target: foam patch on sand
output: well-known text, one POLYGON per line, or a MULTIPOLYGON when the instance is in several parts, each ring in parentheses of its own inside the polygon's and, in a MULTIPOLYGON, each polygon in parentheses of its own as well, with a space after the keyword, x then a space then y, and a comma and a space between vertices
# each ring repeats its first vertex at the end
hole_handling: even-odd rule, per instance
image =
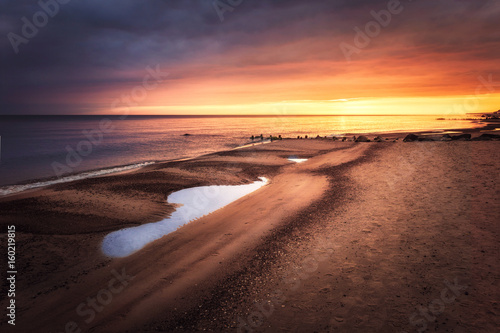
POLYGON ((265 185, 269 181, 264 177, 260 177, 260 181, 257 181, 251 184, 239 185, 206 186, 184 189, 170 194, 167 200, 168 203, 181 205, 170 217, 158 222, 146 224, 135 227, 127 228, 116 231, 109 234, 104 238, 102 245, 102 250, 107 256, 114 257, 125 257, 139 250, 149 243, 158 239, 176 230, 182 226, 205 215, 209 214, 254 191, 265 185))
POLYGON ((287 159, 289 160, 296 163, 301 163, 306 161, 309 159, 303 159, 299 158, 296 156, 291 156, 287 159))

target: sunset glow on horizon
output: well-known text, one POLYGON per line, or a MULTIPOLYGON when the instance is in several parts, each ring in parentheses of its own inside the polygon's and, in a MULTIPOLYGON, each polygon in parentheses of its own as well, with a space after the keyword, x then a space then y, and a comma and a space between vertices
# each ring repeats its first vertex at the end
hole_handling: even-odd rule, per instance
MULTIPOLYGON (((126 0, 120 7, 90 2, 72 2, 62 8, 59 14, 26 43, 17 44, 18 54, 13 51, 12 40, 2 39, 3 84, 0 114, 114 114, 229 115, 290 115, 299 114, 386 115, 422 114, 462 116, 468 113, 497 111, 500 107, 500 71, 497 58, 500 53, 499 4, 494 1, 384 1, 335 1, 284 1, 257 4, 246 0, 221 16, 212 3, 158 2, 145 4, 126 0), (99 15, 91 9, 98 5, 99 15)), ((2 14, 1 33, 7 36, 12 32, 20 36, 22 28, 21 16, 31 17, 37 9, 12 5, 9 13, 2 14)))

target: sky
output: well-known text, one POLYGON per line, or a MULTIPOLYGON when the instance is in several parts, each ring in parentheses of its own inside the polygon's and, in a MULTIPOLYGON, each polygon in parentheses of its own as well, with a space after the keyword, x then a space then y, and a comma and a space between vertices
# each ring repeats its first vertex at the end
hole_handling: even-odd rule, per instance
POLYGON ((500 2, 496 0, 391 0, 379 1, 357 0, 275 0, 271 1, 231 0, 42 0, 0 0, 0 114, 261 114, 282 115, 305 114, 416 114, 463 115, 467 112, 485 112, 500 110, 500 2))

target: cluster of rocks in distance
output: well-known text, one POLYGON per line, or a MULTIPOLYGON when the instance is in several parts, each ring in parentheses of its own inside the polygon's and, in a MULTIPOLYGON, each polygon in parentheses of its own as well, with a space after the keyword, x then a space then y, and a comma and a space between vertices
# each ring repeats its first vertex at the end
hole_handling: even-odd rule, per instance
POLYGON ((472 138, 472 134, 461 134, 452 136, 448 134, 440 135, 424 135, 408 134, 403 140, 404 142, 427 141, 487 141, 500 140, 500 134, 492 134, 484 133, 477 137, 472 138))
MULTIPOLYGON (((350 139, 346 137, 335 137, 335 135, 332 139, 335 141, 339 140, 340 141, 345 141, 364 142, 372 142, 372 140, 368 139, 368 137, 362 135, 358 137, 354 136, 350 139)), ((379 136, 378 136, 373 139, 374 142, 384 142, 391 139, 388 138, 385 138, 385 139, 379 136)), ((393 139, 394 141, 398 139, 393 139)))
MULTIPOLYGON (((500 141, 500 134, 496 134, 484 133, 479 136, 475 137, 468 133, 454 135, 446 134, 409 134, 401 141, 406 142, 427 141, 431 142, 440 141, 500 141)), ((372 140, 364 135, 348 137, 346 136, 335 136, 331 137, 325 136, 323 137, 318 135, 314 138, 326 140, 330 139, 334 141, 364 142, 397 142, 400 138, 375 136, 372 140)), ((278 137, 272 135, 267 138, 262 135, 257 135, 250 138, 253 142, 256 140, 264 141, 264 139, 270 139, 271 142, 275 140, 281 140, 283 139, 281 135, 277 136, 278 137)), ((303 137, 298 135, 296 139, 312 139, 315 137, 309 137, 306 135, 303 137)), ((189 134, 185 134, 186 137, 189 134)))
MULTIPOLYGON (((466 133, 466 134, 451 135, 447 134, 425 135, 412 134, 408 134, 403 140, 403 142, 413 142, 420 141, 420 142, 427 141, 429 142, 434 141, 495 141, 500 140, 500 134, 493 134, 485 133, 473 138, 471 134, 466 133)), ((333 137, 333 140, 351 141, 358 142, 386 142, 390 140, 395 143, 400 138, 394 139, 384 138, 380 136, 376 136, 372 141, 367 136, 361 135, 357 137, 355 136, 351 139, 344 137, 340 138, 336 137, 333 137)))

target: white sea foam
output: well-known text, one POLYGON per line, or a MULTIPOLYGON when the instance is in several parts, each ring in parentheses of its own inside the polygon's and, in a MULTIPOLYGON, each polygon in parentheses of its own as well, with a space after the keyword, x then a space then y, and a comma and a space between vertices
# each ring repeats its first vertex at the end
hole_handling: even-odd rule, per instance
POLYGON ((125 257, 139 250, 149 243, 162 237, 176 230, 182 226, 205 215, 209 214, 254 191, 265 185, 269 181, 264 177, 260 177, 261 180, 251 184, 230 186, 229 185, 215 186, 205 186, 185 189, 170 194, 166 201, 169 203, 182 205, 170 217, 158 222, 145 224, 140 226, 122 229, 108 234, 104 239, 102 245, 102 250, 105 255, 112 257, 125 257))
POLYGON ((143 162, 145 163, 134 164, 130 165, 99 170, 80 173, 51 180, 36 182, 22 185, 18 185, 6 186, 0 188, 0 196, 2 196, 16 193, 31 189, 62 183, 89 178, 115 173, 131 170, 143 167, 155 163, 153 162, 143 162))
POLYGON ((291 156, 287 159, 289 160, 296 163, 301 163, 306 161, 309 159, 303 159, 299 158, 296 156, 291 156))

